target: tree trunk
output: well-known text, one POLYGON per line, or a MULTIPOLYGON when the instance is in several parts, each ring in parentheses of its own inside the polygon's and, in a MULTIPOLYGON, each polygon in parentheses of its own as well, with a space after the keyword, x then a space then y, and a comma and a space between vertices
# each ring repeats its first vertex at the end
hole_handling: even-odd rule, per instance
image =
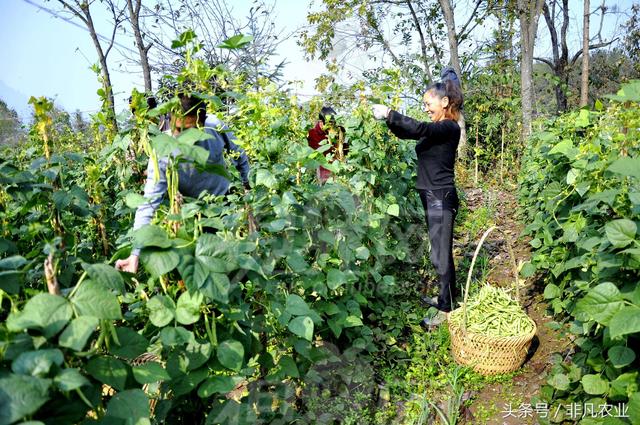
POLYGON ((584 0, 583 30, 583 45, 582 64, 581 87, 580 107, 586 106, 588 102, 589 74, 589 34, 590 0, 584 0))
POLYGON ((152 84, 148 54, 151 44, 145 46, 142 36, 139 23, 141 6, 142 0, 135 0, 135 6, 134 4, 134 0, 127 0, 127 5, 129 12, 129 17, 140 56, 140 62, 142 67, 144 80, 145 92, 150 93, 152 92, 152 84))
POLYGON ((109 110, 109 120, 115 132, 117 132, 118 128, 116 119, 115 104, 109 70, 106 56, 103 50, 93 23, 88 4, 85 5, 87 6, 83 8, 87 21, 87 26, 89 30, 92 40, 97 51, 103 77, 103 84, 107 98, 107 107, 109 110))
MULTIPOLYGON (((451 0, 439 0, 439 3, 442 9, 447 29, 447 33, 450 51, 450 62, 458 77, 462 87, 462 72, 458 49, 458 42, 455 24, 455 20, 453 8, 451 0)), ((466 159, 467 155, 467 136, 465 120, 462 112, 458 121, 461 131, 460 141, 458 147, 458 155, 460 159, 466 159)))
POLYGON ((451 65, 461 79, 462 73, 458 50, 458 42, 456 32, 453 8, 450 0, 439 0, 439 3, 442 9, 447 29, 447 35, 449 44, 451 65))
POLYGON ((521 30, 521 94, 522 116, 522 131, 521 136, 524 143, 531 134, 531 130, 533 111, 533 57, 535 40, 537 29, 538 19, 541 12, 544 0, 536 0, 531 2, 524 0, 518 0, 517 4, 521 30))
POLYGON ((63 6, 84 23, 88 30, 97 52, 103 79, 103 87, 107 97, 106 102, 106 106, 109 114, 108 122, 116 133, 118 129, 116 118, 114 98, 107 61, 107 57, 115 41, 115 35, 121 21, 120 19, 121 15, 117 11, 114 3, 110 1, 105 2, 110 8, 113 15, 114 25, 109 45, 104 51, 98 37, 92 18, 90 10, 90 4, 83 1, 75 0, 75 8, 68 0, 58 0, 63 6))

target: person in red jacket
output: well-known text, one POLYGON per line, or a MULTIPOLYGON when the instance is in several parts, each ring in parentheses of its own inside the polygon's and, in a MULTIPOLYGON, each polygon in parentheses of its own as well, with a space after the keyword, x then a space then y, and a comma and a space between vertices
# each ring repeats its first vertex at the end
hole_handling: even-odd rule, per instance
MULTIPOLYGON (((319 119, 314 127, 309 130, 307 138, 310 147, 316 150, 319 149, 323 141, 328 139, 329 129, 334 128, 337 130, 338 138, 337 146, 333 144, 333 140, 329 141, 331 144, 330 148, 323 152, 325 156, 331 155, 341 161, 346 153, 346 144, 344 144, 344 129, 335 125, 335 118, 336 112, 330 107, 324 105, 319 114, 319 119)), ((317 177, 320 183, 325 183, 331 175, 331 171, 319 165, 317 172, 317 177)))

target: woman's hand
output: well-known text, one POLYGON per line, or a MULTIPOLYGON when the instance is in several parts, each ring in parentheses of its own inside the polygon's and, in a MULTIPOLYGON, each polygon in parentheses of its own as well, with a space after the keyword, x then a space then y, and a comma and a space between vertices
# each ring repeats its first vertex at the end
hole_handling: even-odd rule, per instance
POLYGON ((139 257, 136 255, 131 255, 127 258, 122 260, 118 260, 115 265, 116 270, 120 270, 125 272, 134 273, 134 275, 137 271, 139 262, 139 257))
POLYGON ((390 108, 384 105, 378 104, 374 104, 372 107, 372 111, 375 119, 379 119, 379 120, 387 118, 390 111, 390 108))

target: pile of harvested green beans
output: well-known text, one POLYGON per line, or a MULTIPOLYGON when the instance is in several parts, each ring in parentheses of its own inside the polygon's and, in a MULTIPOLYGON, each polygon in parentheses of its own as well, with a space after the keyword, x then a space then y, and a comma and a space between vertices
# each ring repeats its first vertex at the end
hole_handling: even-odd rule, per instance
MULTIPOLYGON (((469 297, 467 305, 467 324, 466 329, 470 332, 489 336, 504 337, 524 335, 532 331, 534 326, 532 320, 527 316, 518 302, 510 297, 505 289, 486 284, 482 287, 479 292, 469 297)), ((451 313, 449 319, 455 325, 462 327, 463 317, 463 311, 461 307, 451 313)))

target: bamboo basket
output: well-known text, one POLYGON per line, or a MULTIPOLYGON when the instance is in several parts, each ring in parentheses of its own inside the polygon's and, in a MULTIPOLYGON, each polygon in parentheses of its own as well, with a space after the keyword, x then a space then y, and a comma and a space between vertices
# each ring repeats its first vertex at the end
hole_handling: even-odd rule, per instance
MULTIPOLYGON (((531 320, 534 329, 527 334, 509 337, 497 337, 468 332, 466 328, 467 317, 466 308, 469 292, 469 288, 475 260, 484 241, 490 232, 497 228, 495 226, 488 229, 481 238, 473 257, 467 278, 463 306, 456 310, 462 309, 463 318, 461 326, 454 324, 449 320, 448 325, 451 337, 451 344, 453 357, 458 364, 470 366, 477 372, 485 376, 512 372, 520 368, 526 359, 531 343, 537 331, 535 322, 531 320)), ((514 270, 516 282, 516 299, 520 302, 518 274, 514 255, 509 240, 505 237, 514 270)))

